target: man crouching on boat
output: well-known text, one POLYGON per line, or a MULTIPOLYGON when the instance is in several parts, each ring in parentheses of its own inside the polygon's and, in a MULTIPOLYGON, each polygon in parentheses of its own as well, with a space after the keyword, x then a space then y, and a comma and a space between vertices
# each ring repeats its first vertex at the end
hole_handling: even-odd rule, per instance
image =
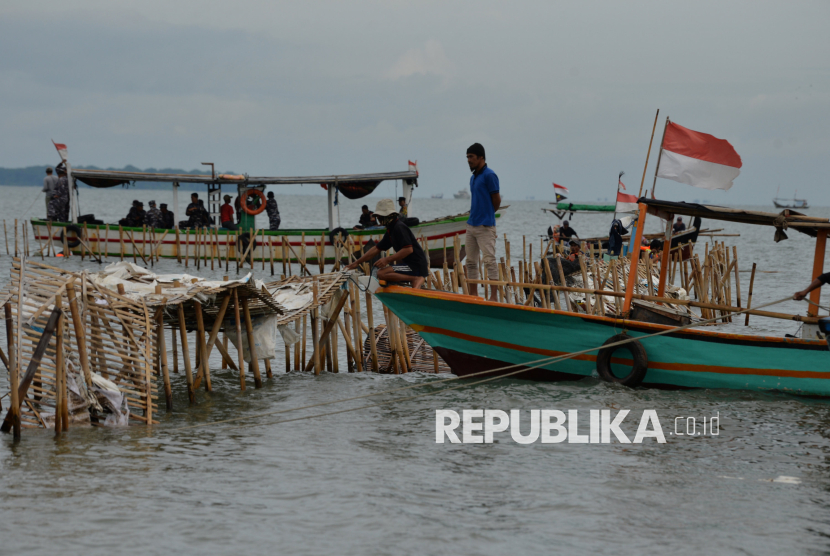
POLYGON ((377 279, 389 282, 411 282, 413 288, 417 289, 422 287, 429 272, 429 268, 426 256, 410 228, 400 220, 393 199, 382 199, 377 204, 374 214, 386 228, 386 232, 380 242, 356 261, 345 268, 352 271, 362 263, 372 259, 382 252, 394 248, 395 254, 381 258, 373 265, 379 269, 377 279))

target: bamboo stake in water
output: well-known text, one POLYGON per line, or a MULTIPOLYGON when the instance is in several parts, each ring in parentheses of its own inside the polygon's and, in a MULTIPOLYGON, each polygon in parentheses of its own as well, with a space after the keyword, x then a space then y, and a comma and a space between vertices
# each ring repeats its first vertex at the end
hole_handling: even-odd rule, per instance
POLYGON ((313 302, 313 307, 311 315, 312 337, 312 344, 313 350, 312 354, 313 360, 313 366, 315 375, 320 375, 322 371, 319 349, 318 324, 318 316, 317 309, 319 293, 319 286, 317 277, 315 277, 312 284, 313 302))
POLYGON ((14 256, 17 257, 19 256, 18 249, 18 219, 14 219, 14 256))
POLYGON ((7 255, 10 255, 8 237, 6 221, 5 219, 3 220, 4 228, 5 246, 7 255))
POLYGON ((379 372, 378 356, 373 317, 372 298, 370 291, 365 291, 365 296, 367 319, 368 323, 371 357, 372 372, 379 372))
MULTIPOLYGON (((747 309, 751 308, 752 297, 753 293, 754 281, 756 270, 757 263, 753 263, 750 280, 748 293, 747 304, 747 309)), ((745 320, 745 326, 748 326, 749 322, 749 313, 747 313, 745 320)))

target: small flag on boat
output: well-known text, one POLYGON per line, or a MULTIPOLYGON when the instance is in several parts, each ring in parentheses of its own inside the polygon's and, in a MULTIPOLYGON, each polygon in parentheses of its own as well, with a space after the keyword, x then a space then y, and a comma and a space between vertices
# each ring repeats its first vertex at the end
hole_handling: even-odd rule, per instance
POLYGON ((417 175, 419 175, 419 171, 417 165, 417 161, 413 162, 412 160, 408 161, 408 166, 410 171, 414 170, 415 171, 417 175))
POLYGON ((569 193, 569 191, 566 187, 553 183, 554 190, 555 192, 556 202, 559 202, 563 200, 567 199, 565 193, 569 193))
POLYGON ((621 183, 621 178, 624 174, 624 170, 619 173, 618 180, 618 190, 620 187, 624 190, 626 190, 626 188, 622 181, 621 183))
POLYGON ((669 122, 664 133, 661 156, 658 169, 657 176, 693 186, 712 190, 717 189, 729 190, 732 186, 734 179, 739 175, 742 164, 741 158, 729 142, 710 135, 685 128, 673 122, 669 122))
POLYGON ((638 212, 639 209, 637 196, 628 194, 618 191, 616 201, 615 213, 623 213, 638 212))
POLYGON ((63 162, 67 160, 67 148, 65 144, 56 143, 52 139, 53 144, 58 152, 63 162))

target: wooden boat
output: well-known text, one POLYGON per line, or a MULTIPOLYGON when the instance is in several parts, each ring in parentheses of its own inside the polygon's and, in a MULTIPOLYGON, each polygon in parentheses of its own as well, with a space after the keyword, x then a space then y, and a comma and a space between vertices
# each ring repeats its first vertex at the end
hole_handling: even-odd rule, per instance
MULTIPOLYGON (((629 279, 621 318, 491 302, 461 294, 385 286, 375 293, 394 314, 424 337, 459 376, 510 365, 531 368, 536 361, 601 346, 620 333, 636 338, 675 327, 636 321, 631 316, 634 281, 629 279)), ((647 386, 713 388, 786 391, 798 394, 830 396, 830 356, 825 340, 726 333, 709 330, 686 330, 641 340, 647 359, 647 369, 640 383, 647 386)), ((675 214, 778 227, 785 221, 789 227, 817 238, 812 277, 822 274, 827 233, 830 223, 827 219, 807 217, 791 211, 774 214, 640 198, 640 220, 643 224, 647 212, 672 220, 675 214)), ((597 367, 597 351, 554 363, 545 363, 516 377, 535 380, 573 379, 595 375, 597 367)), ((818 320, 815 308, 811 305, 806 316, 754 311, 755 315, 801 321, 806 329, 815 330, 818 320)), ((631 368, 633 357, 624 349, 611 358, 615 376, 619 366, 631 368)), ((677 301, 663 297, 668 259, 664 252, 658 296, 650 300, 672 303, 677 301)), ((632 256, 629 278, 636 276, 639 254, 632 256)), ((811 302, 819 303, 820 289, 810 293, 811 302)), ((642 224, 636 238, 638 244, 642 236, 642 224)), ((602 295, 616 295, 611 290, 602 295)))
POLYGON ((800 209, 805 210, 809 208, 808 200, 802 199, 797 199, 797 189, 792 200, 788 199, 779 198, 777 190, 776 196, 773 200, 773 203, 776 208, 791 209, 800 209))
MULTIPOLYGON (((238 250, 248 244, 239 240, 239 234, 256 235, 256 242, 250 253, 253 260, 296 261, 300 259, 310 263, 334 262, 339 252, 341 257, 347 256, 344 249, 359 250, 370 241, 377 242, 384 233, 383 227, 358 230, 341 228, 337 206, 339 194, 354 200, 370 194, 383 180, 401 180, 403 197, 411 200, 408 204, 412 215, 412 195, 418 179, 418 169, 411 162, 409 169, 403 172, 299 177, 250 177, 246 175, 204 174, 171 174, 78 169, 71 170, 72 178, 98 188, 113 187, 138 181, 171 183, 173 188, 173 206, 178 207, 178 190, 181 183, 204 184, 207 190, 206 208, 217 223, 222 196, 222 186, 231 186, 243 197, 251 189, 262 189, 267 185, 322 184, 328 191, 328 228, 257 230, 252 217, 242 231, 229 231, 215 226, 203 230, 152 229, 120 227, 116 224, 78 224, 77 203, 73 195, 70 200, 72 223, 49 223, 45 220, 32 219, 34 236, 37 241, 61 244, 64 230, 83 237, 87 246, 72 236, 69 246, 73 253, 80 254, 84 249, 116 256, 140 254, 146 258, 152 253, 165 258, 180 258, 198 248, 205 258, 235 258, 238 250), (333 237, 332 230, 339 231, 351 238, 344 247, 333 237), (290 247, 283 248, 283 237, 290 247)), ((455 261, 454 242, 457 235, 461 241, 460 258, 464 258, 467 212, 418 223, 410 226, 428 253, 431 267, 441 268, 445 261, 450 267, 455 261)), ((500 217, 506 206, 495 216, 500 217)))

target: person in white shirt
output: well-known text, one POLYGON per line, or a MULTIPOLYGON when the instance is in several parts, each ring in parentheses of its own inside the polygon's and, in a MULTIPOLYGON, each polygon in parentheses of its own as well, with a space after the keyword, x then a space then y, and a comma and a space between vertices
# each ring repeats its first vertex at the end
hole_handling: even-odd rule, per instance
POLYGON ((47 175, 44 177, 42 193, 43 191, 45 194, 45 202, 47 213, 48 214, 49 203, 55 193, 56 188, 58 183, 58 177, 53 174, 53 170, 51 167, 47 167, 46 172, 47 175))

